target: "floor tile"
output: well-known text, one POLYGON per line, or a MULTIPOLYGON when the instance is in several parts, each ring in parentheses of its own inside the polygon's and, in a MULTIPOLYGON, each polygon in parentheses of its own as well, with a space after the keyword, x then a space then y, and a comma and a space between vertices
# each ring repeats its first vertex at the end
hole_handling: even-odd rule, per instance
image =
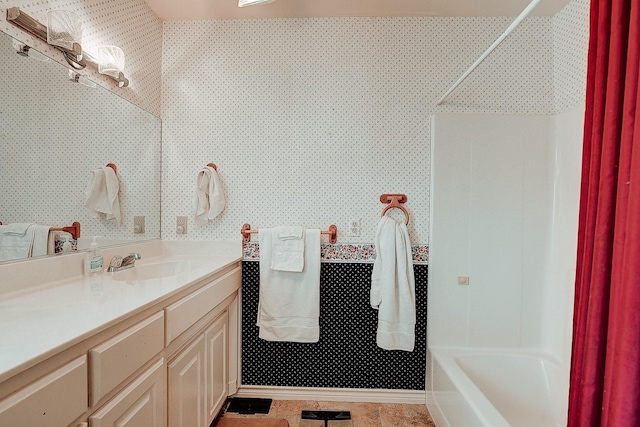
POLYGON ((425 405, 395 404, 361 403, 339 402, 273 400, 269 414, 244 415, 224 412, 223 417, 253 417, 280 418, 287 419, 290 427, 299 427, 300 423, 302 410, 345 410, 351 412, 353 427, 435 427, 435 424, 431 418, 425 405))

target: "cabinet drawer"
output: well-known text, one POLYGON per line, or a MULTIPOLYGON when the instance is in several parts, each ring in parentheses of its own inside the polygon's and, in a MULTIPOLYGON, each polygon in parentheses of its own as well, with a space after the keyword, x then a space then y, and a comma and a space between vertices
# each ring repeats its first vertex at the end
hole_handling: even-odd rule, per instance
POLYGON ((107 394, 128 377, 150 360, 164 348, 164 312, 162 311, 139 323, 89 351, 90 369, 90 403, 93 407, 107 394))
POLYGON ((66 427, 85 413, 87 409, 87 357, 83 355, 32 384, 10 396, 0 402, 0 426, 23 427, 39 426, 56 427, 66 427))
POLYGON ((239 288, 241 281, 241 269, 238 267, 195 292, 179 301, 169 306, 165 309, 166 317, 166 345, 169 345, 172 341, 239 288))
POLYGON ((165 418, 166 397, 165 388, 166 379, 164 359, 161 359, 152 366, 136 379, 125 389, 114 397, 103 407, 90 417, 90 427, 162 427, 166 425, 165 418))

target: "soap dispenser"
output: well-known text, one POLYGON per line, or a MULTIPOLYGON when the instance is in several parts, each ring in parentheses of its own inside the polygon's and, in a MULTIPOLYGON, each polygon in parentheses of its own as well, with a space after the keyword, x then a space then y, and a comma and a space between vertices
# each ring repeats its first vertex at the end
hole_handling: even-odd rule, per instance
POLYGON ((103 272, 102 268, 104 263, 104 259, 98 248, 97 239, 100 236, 94 236, 92 242, 90 246, 90 251, 85 254, 84 269, 84 275, 89 276, 99 274, 103 272))

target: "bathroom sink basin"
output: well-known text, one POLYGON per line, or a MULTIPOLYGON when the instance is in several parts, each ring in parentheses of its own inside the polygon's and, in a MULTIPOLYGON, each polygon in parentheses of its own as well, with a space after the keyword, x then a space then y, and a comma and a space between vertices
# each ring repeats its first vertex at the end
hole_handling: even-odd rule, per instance
POLYGON ((178 261, 176 262, 166 262, 139 266, 135 266, 130 269, 118 272, 112 273, 112 280, 119 281, 144 281, 171 277, 187 273, 204 265, 202 263, 187 261, 178 261))

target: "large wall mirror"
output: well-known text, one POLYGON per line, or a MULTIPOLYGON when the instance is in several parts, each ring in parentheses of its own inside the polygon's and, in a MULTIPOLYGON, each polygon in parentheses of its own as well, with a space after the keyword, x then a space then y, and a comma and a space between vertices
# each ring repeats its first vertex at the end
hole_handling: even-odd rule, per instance
POLYGON ((53 61, 39 61, 32 56, 26 57, 17 54, 14 39, 0 32, 0 162, 0 220, 3 224, 34 223, 55 227, 68 226, 77 221, 81 224, 80 248, 85 247, 88 236, 102 236, 101 245, 160 238, 160 196, 161 128, 160 119, 102 87, 91 88, 70 80, 67 68, 53 61), (84 205, 86 191, 94 170, 109 163, 116 164, 120 187, 120 201, 122 209, 122 225, 95 217, 84 205), (145 216, 144 233, 134 234, 134 216, 145 216))

